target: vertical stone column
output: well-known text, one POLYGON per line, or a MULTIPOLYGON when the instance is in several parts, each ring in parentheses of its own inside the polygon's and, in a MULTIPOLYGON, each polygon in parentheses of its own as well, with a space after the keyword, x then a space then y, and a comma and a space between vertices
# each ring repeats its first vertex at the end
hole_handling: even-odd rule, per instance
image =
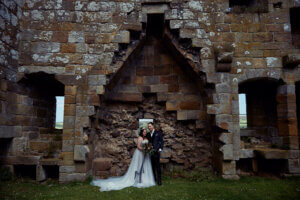
POLYGON ((296 100, 295 86, 294 83, 290 83, 286 85, 279 86, 277 94, 277 99, 278 103, 277 107, 278 115, 278 133, 281 138, 282 136, 282 141, 283 145, 284 145, 290 149, 290 155, 292 155, 288 158, 287 165, 287 172, 291 174, 299 174, 300 172, 299 146, 298 133, 297 125, 296 100))
POLYGON ((62 182, 72 181, 76 175, 74 175, 75 171, 74 160, 74 142, 75 120, 75 112, 76 100, 77 86, 67 86, 66 84, 65 89, 65 95, 64 116, 63 128, 62 145, 62 159, 63 159, 59 169, 59 181, 62 182))
POLYGON ((86 85, 85 86, 81 86, 77 92, 76 116, 75 121, 75 136, 74 155, 75 167, 75 171, 78 175, 78 177, 82 177, 83 179, 89 175, 90 167, 88 158, 89 158, 88 154, 90 153, 90 147, 86 144, 85 137, 84 128, 91 128, 90 119, 91 115, 95 114, 95 106, 100 106, 99 97, 96 92, 96 88, 97 87, 93 88, 86 85))
POLYGON ((297 150, 299 149, 298 138, 297 119, 296 108, 296 104, 295 85, 293 84, 290 84, 286 85, 282 85, 278 87, 277 95, 277 99, 278 105, 277 103, 278 123, 278 134, 282 139, 282 144, 287 146, 289 149, 293 150, 297 150))
POLYGON ((214 94, 214 104, 208 106, 208 114, 216 114, 216 125, 224 131, 220 134, 218 134, 218 143, 217 147, 222 154, 221 162, 219 167, 223 178, 228 179, 239 179, 239 177, 236 173, 236 160, 238 159, 240 146, 239 122, 237 117, 238 109, 238 99, 237 82, 235 88, 231 86, 235 83, 232 82, 230 74, 226 73, 218 73, 218 82, 216 85, 216 94, 214 94), (235 92, 236 94, 232 93, 235 92))

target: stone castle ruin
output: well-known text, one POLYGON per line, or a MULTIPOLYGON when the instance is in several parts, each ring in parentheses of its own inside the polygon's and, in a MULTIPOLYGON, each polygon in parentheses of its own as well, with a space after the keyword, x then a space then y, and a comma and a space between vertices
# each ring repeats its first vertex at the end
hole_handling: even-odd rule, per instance
POLYGON ((214 170, 225 179, 238 179, 239 175, 269 173, 284 176, 300 175, 299 131, 300 127, 300 13, 300 1, 293 0, 102 0, 2 0, 0 5, 0 165, 9 167, 16 175, 29 176, 39 181, 56 177, 61 182, 85 179, 89 176, 102 177, 122 175, 126 171, 136 144, 138 124, 140 119, 152 119, 164 132, 165 147, 161 155, 162 166, 165 171, 177 169, 191 170, 197 167, 214 170), (58 95, 64 97, 63 128, 58 130, 55 126, 58 95), (243 117, 239 107, 240 95, 245 95, 247 113, 243 117))

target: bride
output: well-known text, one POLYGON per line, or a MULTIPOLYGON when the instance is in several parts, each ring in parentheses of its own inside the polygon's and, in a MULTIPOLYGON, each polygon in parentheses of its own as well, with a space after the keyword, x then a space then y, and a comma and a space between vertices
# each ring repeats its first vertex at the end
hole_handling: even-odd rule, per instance
POLYGON ((119 190, 131 186, 140 188, 154 186, 155 182, 149 153, 144 154, 144 148, 149 142, 146 138, 147 133, 146 129, 141 129, 138 138, 137 148, 135 151, 128 169, 124 176, 117 177, 113 177, 106 179, 94 179, 91 183, 91 185, 98 186, 100 187, 100 191, 119 190))

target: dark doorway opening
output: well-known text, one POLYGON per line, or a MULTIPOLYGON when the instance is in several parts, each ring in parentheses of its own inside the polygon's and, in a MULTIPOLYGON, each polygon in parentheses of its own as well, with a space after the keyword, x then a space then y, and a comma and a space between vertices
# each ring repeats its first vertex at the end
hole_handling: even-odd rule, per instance
POLYGON ((22 178, 27 178, 35 180, 36 178, 36 165, 14 165, 14 172, 17 177, 22 178))
POLYGON ((299 48, 300 46, 300 20, 299 22, 300 16, 300 7, 296 7, 294 8, 290 8, 290 19, 291 29, 292 39, 293 45, 297 48, 299 48))
POLYGON ((43 167, 45 171, 47 179, 48 178, 57 180, 58 178, 59 180, 59 166, 55 165, 44 165, 43 167))
POLYGON ((300 81, 298 81, 298 83, 297 81, 295 85, 296 89, 295 87, 296 91, 296 104, 297 120, 298 131, 299 147, 300 150, 300 81))
POLYGON ((260 147, 271 147, 275 139, 278 138, 277 117, 277 105, 276 96, 277 92, 278 82, 266 79, 260 80, 254 80, 245 82, 239 85, 239 94, 246 94, 246 114, 247 128, 241 130, 241 139, 245 144, 245 148, 260 147))
POLYGON ((147 16, 147 22, 146 33, 147 37, 152 36, 158 39, 161 38, 162 38, 163 34, 164 26, 164 15, 162 14, 150 14, 148 15, 147 16))

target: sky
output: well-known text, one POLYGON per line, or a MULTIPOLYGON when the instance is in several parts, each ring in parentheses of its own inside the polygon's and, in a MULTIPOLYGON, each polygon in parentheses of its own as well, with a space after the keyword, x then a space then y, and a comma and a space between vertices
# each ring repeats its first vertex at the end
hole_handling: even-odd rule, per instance
POLYGON ((64 97, 62 96, 57 96, 56 99, 56 122, 63 122, 64 108, 64 97))
MULTIPOLYGON (((64 97, 62 96, 57 96, 56 99, 57 102, 56 107, 57 105, 56 110, 56 122, 63 122, 64 108, 64 97)), ((239 106, 240 114, 246 114, 246 101, 245 94, 239 94, 239 106)))
POLYGON ((245 94, 239 94, 239 106, 240 114, 246 114, 246 101, 245 94))

